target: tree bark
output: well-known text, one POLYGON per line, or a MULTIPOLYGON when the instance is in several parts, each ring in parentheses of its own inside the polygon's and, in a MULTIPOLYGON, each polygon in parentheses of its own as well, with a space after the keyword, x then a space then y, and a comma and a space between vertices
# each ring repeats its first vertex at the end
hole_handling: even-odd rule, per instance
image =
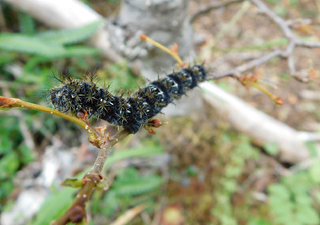
MULTIPOLYGON (((139 70, 143 76, 150 80, 154 80, 158 77, 172 72, 176 63, 173 58, 163 51, 140 41, 140 33, 145 34, 165 46, 173 46, 174 42, 178 44, 178 52, 180 57, 187 62, 193 61, 194 52, 193 39, 193 32, 187 12, 190 0, 183 1, 179 0, 159 0, 155 1, 135 0, 123 0, 119 14, 115 19, 111 20, 108 29, 110 36, 110 40, 113 48, 122 55, 130 60, 138 59, 139 70)), ((202 100, 197 90, 188 93, 188 98, 184 97, 179 101, 163 110, 166 115, 183 115, 198 110, 202 107, 202 100)))

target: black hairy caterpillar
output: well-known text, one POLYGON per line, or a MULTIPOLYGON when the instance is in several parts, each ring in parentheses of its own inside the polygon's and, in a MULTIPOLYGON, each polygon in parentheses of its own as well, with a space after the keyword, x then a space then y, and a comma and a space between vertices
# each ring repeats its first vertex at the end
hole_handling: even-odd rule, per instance
POLYGON ((184 68, 165 77, 152 82, 144 88, 140 88, 138 91, 127 97, 114 95, 106 88, 99 88, 94 82, 94 75, 89 75, 85 76, 84 80, 80 80, 67 77, 60 81, 63 85, 59 87, 51 89, 49 93, 50 99, 53 106, 60 111, 65 112, 69 111, 76 114, 81 113, 87 113, 89 118, 92 116, 105 120, 112 124, 122 126, 127 129, 132 133, 138 132, 142 125, 159 113, 165 107, 175 99, 179 99, 183 95, 189 90, 197 86, 199 82, 205 81, 206 75, 206 71, 203 65, 197 64, 189 68, 184 68))

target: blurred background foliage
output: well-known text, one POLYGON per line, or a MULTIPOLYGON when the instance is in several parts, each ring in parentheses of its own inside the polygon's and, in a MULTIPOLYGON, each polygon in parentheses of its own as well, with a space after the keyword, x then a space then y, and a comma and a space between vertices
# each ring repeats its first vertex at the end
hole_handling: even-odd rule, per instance
MULTIPOLYGON (((119 147, 109 158, 104 169, 105 173, 112 173, 111 166, 126 159, 141 159, 169 153, 172 158, 167 172, 149 165, 145 167, 130 164, 116 171, 112 178, 113 182, 107 191, 102 189, 95 192, 88 207, 91 217, 89 224, 108 224, 132 207, 144 203, 148 203, 147 214, 153 217, 162 205, 164 198, 166 202, 162 220, 170 221, 170 216, 187 224, 227 224, 257 224, 261 225, 276 224, 319 224, 320 196, 320 164, 312 144, 308 144, 314 158, 310 159, 312 166, 305 168, 299 168, 285 177, 275 171, 279 165, 272 157, 277 151, 277 146, 272 143, 257 145, 248 137, 235 131, 223 120, 217 120, 217 115, 207 105, 202 115, 197 118, 173 118, 168 125, 161 127, 156 135, 152 136, 143 131, 119 147), (129 145, 137 139, 139 144, 133 148, 129 145), (167 210, 174 213, 165 217, 167 210)), ((101 23, 97 22, 84 27, 72 30, 53 30, 36 21, 27 14, 16 11, 9 6, 0 2, 2 12, 7 23, 0 31, 0 95, 19 98, 23 100, 39 104, 48 105, 46 93, 52 87, 59 84, 54 78, 58 74, 67 74, 79 78, 86 73, 95 71, 101 85, 111 84, 112 90, 134 90, 144 84, 144 80, 132 74, 127 63, 113 64, 104 61, 99 55, 99 50, 87 46, 83 43, 92 35, 101 23)), ((83 142, 80 138, 81 132, 76 126, 61 119, 36 111, 13 109, 0 112, 0 210, 10 211, 20 187, 16 185, 16 173, 31 162, 40 161, 46 146, 50 144, 54 136, 70 147, 78 146, 83 142), (26 138, 32 138, 32 145, 26 138)), ((66 210, 71 203, 76 191, 71 188, 61 188, 52 184, 52 191, 35 217, 27 224, 47 224, 66 210)), ((115 9, 119 4, 118 0, 97 1, 83 1, 107 17, 112 11, 100 11, 106 9, 115 9)), ((267 0, 280 16, 286 16, 289 10, 280 1, 267 0)), ((130 224, 144 224, 140 217, 134 219, 130 224)), ((289 0, 290 7, 298 7, 298 0, 289 0)), ((222 81, 220 85, 226 89, 231 88, 222 81)), ((274 44, 279 45, 284 44, 281 38, 274 44)), ((89 165, 77 176, 81 177, 89 165)), ((300 11, 310 17, 310 12, 300 11)), ((281 165, 288 168, 293 165, 281 165)), ((260 49, 270 46, 262 45, 260 49)), ((236 49, 239 51, 251 49, 236 49)))

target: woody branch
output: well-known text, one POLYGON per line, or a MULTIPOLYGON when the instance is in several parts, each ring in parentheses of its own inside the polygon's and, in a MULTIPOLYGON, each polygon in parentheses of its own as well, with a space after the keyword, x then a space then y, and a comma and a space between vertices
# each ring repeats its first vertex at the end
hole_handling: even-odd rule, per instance
POLYGON ((289 43, 284 50, 277 49, 269 53, 251 61, 243 64, 235 68, 226 71, 220 72, 214 72, 208 76, 208 79, 217 79, 225 77, 232 76, 239 77, 243 73, 255 67, 267 62, 271 59, 275 57, 282 57, 287 59, 289 69, 291 76, 295 78, 300 81, 305 82, 309 81, 309 77, 304 77, 296 70, 295 63, 293 56, 296 47, 298 46, 308 48, 320 48, 320 42, 312 42, 304 41, 295 35, 286 20, 279 16, 274 12, 261 0, 250 0, 259 10, 259 12, 264 14, 272 20, 280 29, 285 37, 288 39, 289 43))

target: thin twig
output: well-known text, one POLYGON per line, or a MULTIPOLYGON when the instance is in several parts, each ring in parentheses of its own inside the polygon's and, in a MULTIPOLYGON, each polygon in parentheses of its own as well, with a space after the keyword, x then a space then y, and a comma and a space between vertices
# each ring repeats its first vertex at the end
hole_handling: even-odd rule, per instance
POLYGON ((101 149, 99 155, 96 160, 94 164, 92 169, 87 173, 85 175, 82 180, 82 186, 76 197, 75 201, 73 203, 65 213, 59 218, 51 223, 51 225, 64 225, 70 222, 77 223, 82 222, 80 221, 86 220, 86 214, 85 207, 93 192, 98 186, 101 186, 104 177, 100 174, 104 164, 110 152, 112 146, 113 146, 120 141, 126 137, 131 133, 127 130, 123 130, 110 138, 109 137, 105 138, 99 137, 103 143, 100 149, 101 149))
POLYGON ((96 173, 100 173, 102 170, 104 164, 108 157, 110 153, 111 147, 126 137, 131 133, 125 129, 114 136, 108 139, 110 140, 104 144, 101 148, 100 152, 95 162, 91 171, 90 172, 96 173))
POLYGON ((231 1, 224 3, 223 3, 216 1, 212 2, 205 6, 200 8, 195 14, 191 16, 190 22, 193 23, 199 16, 203 14, 208 13, 212 10, 217 9, 222 7, 226 7, 232 4, 237 3, 243 2, 245 0, 233 0, 235 1, 231 1))
POLYGON ((14 107, 18 107, 36 110, 39 111, 40 111, 54 115, 59 116, 66 119, 71 121, 77 124, 81 127, 85 129, 87 129, 87 124, 83 121, 79 119, 76 117, 66 114, 54 109, 39 105, 27 102, 25 102, 19 99, 15 98, 8 98, 1 96, 0 97, 0 108, 7 109, 9 109, 14 107))
POLYGON ((145 209, 148 205, 143 203, 143 204, 138 205, 131 209, 127 211, 122 215, 115 220, 112 224, 109 225, 124 225, 131 221, 134 217, 145 209))
POLYGON ((272 21, 276 23, 281 30, 285 37, 290 41, 286 49, 282 54, 282 56, 287 58, 288 62, 288 65, 291 76, 292 76, 304 82, 308 81, 308 79, 299 77, 299 76, 295 68, 295 63, 293 57, 293 53, 295 49, 296 46, 298 46, 310 48, 320 47, 320 42, 310 42, 301 40, 300 38, 296 36, 290 28, 290 25, 283 18, 279 16, 275 13, 269 8, 267 6, 262 0, 251 0, 252 3, 256 5, 261 13, 263 13, 269 17, 272 21))
POLYGON ((216 72, 212 73, 208 76, 208 80, 213 79, 217 79, 225 77, 232 76, 240 77, 241 74, 257 66, 261 65, 266 62, 275 57, 282 57, 287 58, 288 66, 291 76, 292 76, 300 81, 305 82, 309 81, 307 77, 300 77, 296 71, 294 59, 293 54, 296 46, 299 46, 309 48, 320 48, 320 42, 312 42, 304 41, 295 35, 291 29, 289 24, 283 18, 279 16, 266 6, 262 0, 251 0, 251 2, 257 6, 260 12, 268 16, 272 21, 276 23, 281 30, 285 37, 289 40, 289 44, 287 46, 284 50, 278 49, 274 50, 274 51, 260 57, 237 67, 236 68, 221 72, 216 72))
POLYGON ((284 52, 278 49, 274 51, 256 59, 252 60, 249 62, 241 65, 237 67, 236 68, 221 72, 214 72, 209 75, 208 75, 207 79, 209 80, 213 79, 217 79, 225 77, 232 76, 240 77, 241 74, 255 67, 264 63, 277 56, 282 56, 280 55, 284 52))
MULTIPOLYGON (((168 48, 156 41, 152 39, 144 34, 141 34, 140 37, 142 41, 150 42, 151 43, 156 47, 167 53, 176 60, 179 65, 183 67, 185 64, 178 54, 178 49, 175 49, 177 51, 173 51, 173 50, 168 48)), ((177 44, 176 47, 177 48, 177 44)))

